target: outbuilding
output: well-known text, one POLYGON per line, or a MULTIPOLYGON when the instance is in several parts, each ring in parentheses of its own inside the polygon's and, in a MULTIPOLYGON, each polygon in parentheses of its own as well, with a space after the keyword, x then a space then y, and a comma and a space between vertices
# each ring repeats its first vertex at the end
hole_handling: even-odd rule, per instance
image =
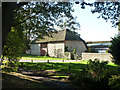
POLYGON ((31 45, 31 54, 34 55, 38 55, 43 56, 47 55, 51 57, 64 57, 66 51, 67 52, 71 52, 75 49, 76 49, 76 53, 79 57, 80 56, 83 54, 81 53, 87 50, 87 46, 84 40, 81 38, 80 37, 76 32, 71 31, 67 29, 65 30, 63 30, 56 32, 51 33, 51 36, 45 36, 41 39, 37 38, 31 45))

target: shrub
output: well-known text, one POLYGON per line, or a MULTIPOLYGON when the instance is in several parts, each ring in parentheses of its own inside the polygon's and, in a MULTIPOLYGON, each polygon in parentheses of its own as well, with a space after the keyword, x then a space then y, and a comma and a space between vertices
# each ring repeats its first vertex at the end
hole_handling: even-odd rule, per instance
POLYGON ((109 75, 107 74, 109 74, 106 66, 107 62, 103 61, 101 62, 97 59, 93 60, 95 61, 90 60, 89 62, 88 60, 87 67, 83 69, 84 70, 80 72, 75 75, 74 74, 70 76, 70 79, 72 83, 78 87, 91 88, 107 88, 109 87, 108 84, 109 75))
POLYGON ((107 73, 106 64, 109 62, 105 61, 100 62, 99 59, 95 59, 94 61, 90 60, 88 61, 86 70, 87 70, 89 74, 91 74, 94 79, 100 80, 100 79, 105 77, 107 73))
POLYGON ((116 64, 120 65, 120 36, 119 36, 112 38, 111 44, 112 43, 110 47, 109 46, 110 50, 109 52, 112 54, 113 58, 113 62, 116 64))
POLYGON ((109 78, 109 84, 112 89, 115 89, 120 90, 120 75, 118 76, 114 75, 113 74, 111 78, 109 78))
POLYGON ((94 53, 98 53, 98 50, 94 49, 96 48, 89 47, 87 51, 85 52, 94 53))
MULTIPOLYGON (((24 48, 26 48, 26 47, 24 43, 25 42, 24 39, 25 38, 24 35, 23 30, 22 32, 21 28, 17 29, 19 28, 11 27, 11 29, 9 33, 8 32, 8 36, 7 39, 3 48, 3 53, 2 51, 3 56, 2 54, 2 60, 3 60, 7 61, 6 65, 7 64, 5 67, 7 68, 11 68, 10 67, 14 69, 15 70, 17 70, 17 62, 20 60, 22 52, 23 52, 24 48)), ((4 66, 3 65, 2 69, 4 67, 4 66)))

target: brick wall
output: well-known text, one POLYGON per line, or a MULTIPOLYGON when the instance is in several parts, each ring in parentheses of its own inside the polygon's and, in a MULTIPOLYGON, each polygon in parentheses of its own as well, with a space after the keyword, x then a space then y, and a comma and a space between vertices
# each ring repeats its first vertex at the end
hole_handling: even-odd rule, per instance
POLYGON ((82 60, 87 60, 92 59, 93 60, 97 58, 101 61, 111 61, 112 59, 111 60, 112 55, 109 53, 82 53, 82 60))

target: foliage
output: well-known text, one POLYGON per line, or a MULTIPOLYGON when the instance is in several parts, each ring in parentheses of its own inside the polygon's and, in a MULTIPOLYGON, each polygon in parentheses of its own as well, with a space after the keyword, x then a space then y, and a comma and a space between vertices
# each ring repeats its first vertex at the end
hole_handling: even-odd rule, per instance
POLYGON ((68 46, 65 46, 65 52, 68 52, 68 46))
POLYGON ((76 48, 74 48, 72 52, 74 54, 76 54, 76 48))
POLYGON ((116 76, 118 75, 112 75, 111 79, 110 77, 109 80, 109 84, 113 90, 114 89, 119 90, 120 88, 120 75, 116 76))
MULTIPOLYGON (((90 11, 94 14, 95 13, 100 13, 99 17, 97 18, 102 18, 107 21, 110 20, 110 21, 113 25, 115 28, 120 22, 119 21, 120 7, 119 8, 120 4, 119 2, 95 2, 93 3, 81 2, 81 4, 80 4, 82 9, 85 9, 85 6, 95 7, 90 11)), ((76 2, 77 5, 79 2, 76 2)))
POLYGON ((73 60, 76 59, 74 60, 79 59, 80 59, 80 58, 77 53, 77 49, 75 48, 74 48, 71 55, 71 59, 73 60))
POLYGON ((90 46, 86 52, 93 53, 98 53, 98 50, 97 50, 93 48, 90 48, 90 46))
POLYGON ((112 38, 111 44, 112 43, 110 47, 109 46, 110 50, 109 52, 111 53, 113 57, 111 58, 113 58, 113 62, 119 65, 120 65, 120 36, 119 36, 112 38))
POLYGON ((23 33, 19 31, 12 27, 10 33, 9 31, 8 37, 6 43, 6 44, 3 49, 3 58, 8 58, 8 61, 15 61, 13 60, 18 61, 19 60, 21 56, 18 55, 21 55, 23 48, 25 48, 24 43, 24 38, 23 33))
POLYGON ((1 68, 2 70, 6 72, 17 71, 20 64, 20 63, 13 61, 4 60, 2 63, 1 68))
MULTIPOLYGON (((15 24, 17 25, 22 24, 23 27, 28 38, 29 39, 33 39, 37 37, 41 38, 45 35, 49 35, 48 31, 53 31, 55 30, 54 25, 60 26, 61 22, 63 25, 62 20, 63 22, 63 18, 70 19, 74 19, 74 18, 71 13, 75 10, 72 9, 73 5, 73 4, 69 2, 64 2, 66 3, 60 2, 31 2, 26 5, 25 5, 15 12, 18 12, 16 13, 16 17, 19 21, 19 22, 15 24)), ((69 27, 74 26, 74 23, 70 25, 69 26, 69 27)), ((74 20, 75 23, 76 21, 74 20)))
POLYGON ((23 33, 18 30, 20 29, 16 30, 18 29, 12 27, 11 30, 8 35, 7 40, 5 45, 4 46, 3 51, 2 55, 3 53, 2 59, 5 61, 7 61, 7 65, 5 67, 9 68, 12 67, 16 70, 17 69, 16 65, 17 66, 16 64, 19 60, 21 57, 20 55, 22 54, 23 50, 25 47, 24 42, 24 38, 23 33))
POLYGON ((59 18, 61 19, 57 21, 59 21, 58 25, 62 30, 67 29, 71 30, 72 31, 80 30, 80 25, 77 21, 76 23, 76 18, 71 17, 69 20, 69 18, 65 18, 65 16, 61 17, 63 18, 59 18))
MULTIPOLYGON (((13 23, 10 33, 8 34, 8 38, 7 38, 5 46, 4 44, 3 53, 3 57, 6 57, 10 63, 13 61, 15 61, 15 63, 19 60, 21 56, 22 50, 25 50, 30 48, 30 45, 28 45, 32 42, 29 40, 32 40, 36 38, 37 37, 41 38, 45 35, 47 34, 48 36, 48 31, 54 31, 54 25, 58 25, 59 23, 60 22, 56 20, 60 18, 64 16, 63 15, 68 19, 70 18, 74 18, 71 13, 73 12, 73 8, 72 10, 73 4, 69 2, 64 3, 62 2, 30 2, 28 3, 27 3, 23 6, 14 10, 14 19, 12 25, 13 23), (26 48, 23 47, 26 46, 26 48)), ((60 54, 59 56, 61 56, 60 54)))
POLYGON ((98 59, 93 60, 95 61, 89 60, 89 62, 88 60, 87 67, 83 68, 84 69, 77 74, 74 74, 70 76, 70 78, 73 84, 77 86, 77 87, 90 88, 94 88, 92 87, 97 88, 103 88, 108 87, 108 82, 109 74, 108 76, 109 72, 110 71, 108 71, 106 66, 107 62, 102 61, 101 63, 98 59))
POLYGON ((86 70, 87 70, 90 75, 92 75, 93 78, 99 80, 104 77, 105 77, 105 76, 107 73, 106 64, 109 62, 105 61, 100 62, 99 59, 95 59, 94 61, 90 60, 88 62, 86 70))

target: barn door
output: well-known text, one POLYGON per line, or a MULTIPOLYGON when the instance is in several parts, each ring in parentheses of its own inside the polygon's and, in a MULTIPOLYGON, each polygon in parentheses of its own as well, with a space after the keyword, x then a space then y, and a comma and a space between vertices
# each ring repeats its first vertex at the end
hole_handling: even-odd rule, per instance
POLYGON ((40 50, 41 56, 45 56, 47 53, 47 44, 41 44, 41 49, 40 47, 41 52, 40 50))

